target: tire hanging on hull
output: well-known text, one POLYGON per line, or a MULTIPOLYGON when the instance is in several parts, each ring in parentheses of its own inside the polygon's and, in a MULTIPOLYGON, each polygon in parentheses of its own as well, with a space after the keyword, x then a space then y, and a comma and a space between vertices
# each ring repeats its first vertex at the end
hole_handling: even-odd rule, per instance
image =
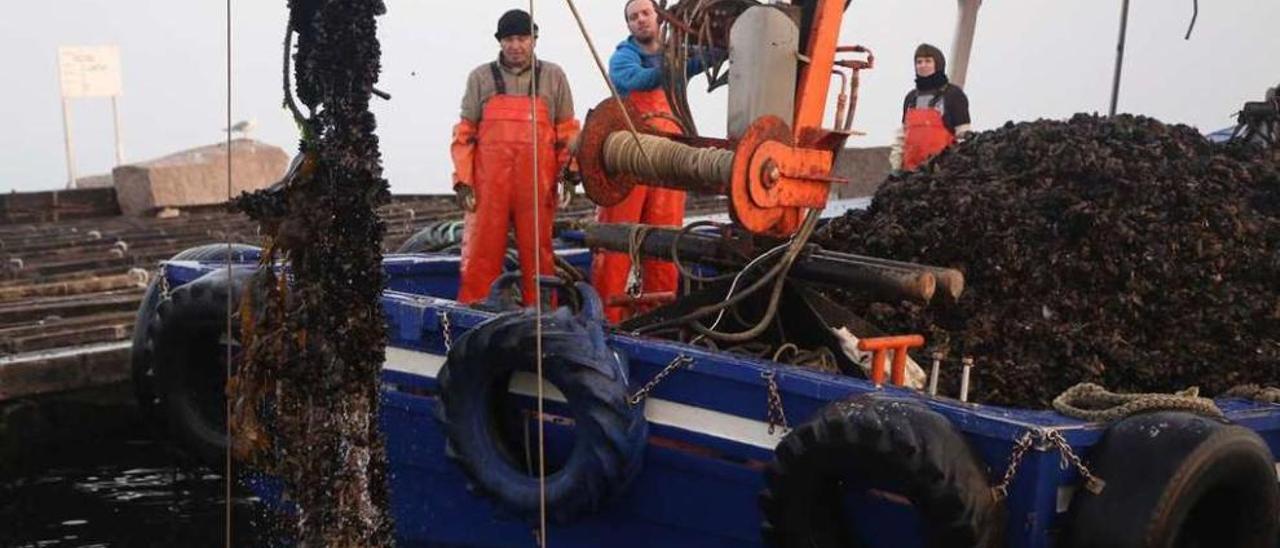
POLYGON ((1107 487, 1097 495, 1081 490, 1075 494, 1070 507, 1065 547, 1159 548, 1181 546, 1208 546, 1274 548, 1280 540, 1280 495, 1275 458, 1264 441, 1250 429, 1183 412, 1161 411, 1129 417, 1111 425, 1100 442, 1090 453, 1092 471, 1107 480, 1107 487))
POLYGON ((982 463, 947 419, 914 400, 858 396, 829 404, 814 419, 789 433, 777 446, 774 459, 766 470, 766 486, 758 498, 763 517, 762 534, 767 545, 781 547, 838 548, 860 546, 858 524, 846 521, 842 501, 849 482, 888 481, 897 493, 908 499, 919 514, 926 547, 995 547, 1003 544, 1005 522, 1003 505, 993 498, 982 463))
MULTIPOLYGON (((624 492, 641 467, 647 440, 647 426, 642 407, 628 404, 628 377, 624 360, 605 344, 600 300, 587 284, 576 284, 585 312, 576 316, 565 306, 542 316, 543 369, 546 380, 562 392, 574 424, 575 442, 564 464, 546 477, 547 508, 554 522, 565 523, 594 510, 624 492)), ((513 374, 534 370, 537 317, 531 309, 497 316, 462 335, 453 346, 438 378, 440 385, 439 417, 445 429, 447 455, 461 467, 473 487, 506 509, 526 518, 539 513, 540 488, 538 475, 527 473, 512 447, 502 439, 499 408, 513 374)))

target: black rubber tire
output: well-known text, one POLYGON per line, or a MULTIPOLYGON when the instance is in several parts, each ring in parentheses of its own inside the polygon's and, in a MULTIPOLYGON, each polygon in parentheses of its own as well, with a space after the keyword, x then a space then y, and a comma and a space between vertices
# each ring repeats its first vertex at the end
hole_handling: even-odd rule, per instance
MULTIPOLYGON (((228 246, 225 242, 198 246, 186 249, 173 256, 170 260, 203 261, 207 262, 218 261, 226 261, 228 257, 228 246)), ((260 247, 244 244, 230 244, 230 258, 232 262, 249 262, 257 260, 261 251, 260 247)))
POLYGON ((158 410, 161 405, 155 384, 154 356, 148 333, 158 304, 163 296, 159 276, 151 280, 144 294, 136 316, 132 337, 130 360, 131 364, 131 378, 135 396, 140 411, 145 418, 152 420, 159 418, 158 410))
POLYGON ((1280 545, 1280 487, 1277 483, 1276 460, 1263 440, 1250 429, 1187 413, 1170 411, 1144 414, 1124 419, 1111 426, 1089 455, 1092 472, 1107 482, 1100 495, 1078 490, 1071 504, 1065 547, 1247 547, 1270 548, 1280 545))
MULTIPOLYGON (((225 407, 226 358, 221 341, 227 329, 229 292, 232 299, 232 311, 236 309, 241 291, 255 268, 233 268, 230 274, 224 269, 211 272, 172 291, 169 298, 160 302, 148 330, 149 346, 154 352, 155 376, 159 407, 169 434, 182 447, 212 468, 221 468, 227 449, 225 407)), ((233 316, 231 336, 238 338, 239 323, 233 316)))
POLYGON ((439 252, 452 247, 458 247, 461 243, 461 233, 459 229, 455 235, 448 226, 462 221, 443 221, 433 223, 421 228, 396 249, 396 253, 405 254, 439 252))
MULTIPOLYGON (((546 480, 548 513, 555 522, 565 523, 593 511, 625 491, 642 466, 648 428, 641 406, 630 407, 625 362, 606 345, 599 319, 574 316, 567 307, 561 307, 543 318, 543 366, 545 377, 565 395, 575 424, 576 442, 561 469, 549 473, 546 480)), ((446 454, 464 470, 472 488, 496 501, 501 509, 526 518, 535 517, 539 510, 539 482, 536 475, 527 475, 500 433, 499 398, 514 371, 533 371, 535 321, 531 311, 500 315, 472 329, 456 341, 438 378, 440 385, 439 416, 447 437, 446 454)), ((599 307, 598 296, 592 304, 599 307)))
MULTIPOLYGON (((159 275, 149 282, 137 313, 132 334, 131 357, 131 378, 137 403, 144 417, 154 420, 159 420, 159 409, 163 406, 155 385, 155 375, 153 351, 148 334, 156 309, 162 298, 159 275)), ((225 261, 228 256, 228 245, 224 244, 209 244, 186 249, 173 256, 170 260, 225 261)), ((243 244, 232 244, 230 256, 233 262, 256 261, 261 250, 257 247, 243 244)))
POLYGON ((816 418, 790 432, 776 447, 775 457, 766 470, 766 486, 758 498, 763 517, 762 535, 767 545, 783 547, 828 548, 859 546, 854 524, 845 521, 842 500, 847 480, 865 478, 894 485, 895 492, 909 499, 919 514, 926 547, 995 547, 1003 544, 1005 521, 1003 505, 993 500, 984 467, 968 444, 945 417, 912 400, 859 396, 827 405, 816 418))

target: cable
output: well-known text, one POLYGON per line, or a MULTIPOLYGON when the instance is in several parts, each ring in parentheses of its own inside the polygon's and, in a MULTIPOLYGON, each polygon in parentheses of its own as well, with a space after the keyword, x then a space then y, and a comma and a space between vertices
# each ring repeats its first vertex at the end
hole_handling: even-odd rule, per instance
MULTIPOLYGON (((542 290, 540 281, 541 271, 542 230, 540 223, 540 208, 541 200, 537 199, 540 186, 538 121, 538 70, 531 70, 531 88, 529 94, 531 114, 533 163, 532 180, 533 203, 534 259, 533 285, 535 316, 535 341, 537 385, 537 421, 539 461, 539 515, 538 546, 543 548, 547 547, 546 462, 544 417, 544 380, 542 342, 542 290)), ((536 40, 530 44, 531 67, 537 68, 536 40)), ((537 28, 534 19, 534 0, 529 0, 530 30, 537 28)))
POLYGON ((681 276, 686 282, 691 281, 702 283, 714 283, 729 279, 735 276, 735 274, 724 274, 708 277, 701 276, 684 266, 680 257, 678 246, 682 237, 691 232, 693 229, 704 226, 710 226, 719 227, 720 225, 711 221, 698 221, 684 226, 677 233, 672 241, 670 254, 673 262, 681 276))
POLYGON ((1186 33, 1183 40, 1189 40, 1196 23, 1198 16, 1198 0, 1193 0, 1193 15, 1190 22, 1186 33))
MULTIPOLYGON (((610 79, 596 48, 586 28, 573 0, 565 0, 570 9, 587 44, 599 71, 621 111, 631 134, 637 143, 640 147, 639 134, 627 108, 611 79, 610 79)), ((648 155, 641 146, 641 153, 651 165, 653 161, 648 159, 648 155)))
POLYGON ((707 328, 696 322, 691 323, 691 327, 701 334, 717 340, 733 342, 751 340, 765 331, 776 315, 781 296, 785 283, 788 271, 816 225, 818 217, 818 210, 811 210, 790 248, 780 263, 783 268, 778 275, 764 316, 756 325, 744 331, 729 333, 715 331, 714 326, 707 328))
MULTIPOLYGON (((232 0, 226 0, 226 106, 227 148, 226 152, 227 164, 227 198, 229 203, 233 198, 232 177, 232 20, 232 0)), ((224 475, 225 489, 224 497, 225 509, 225 544, 228 548, 232 547, 232 516, 233 512, 232 497, 232 447, 231 416, 232 398, 226 396, 224 404, 227 428, 227 444, 224 475)), ((232 367, 232 296, 233 291, 228 290, 226 298, 226 333, 227 337, 226 354, 225 382, 230 386, 232 367)), ((226 235, 227 252, 226 261, 228 283, 230 284, 232 251, 231 233, 227 230, 226 235)))
MULTIPOLYGON (((774 248, 751 263, 740 272, 739 276, 743 275, 757 262, 781 249, 786 248, 785 256, 759 279, 739 294, 727 297, 724 301, 701 307, 684 316, 641 327, 635 331, 638 335, 666 327, 689 324, 694 321, 724 310, 736 304, 758 291, 781 274, 785 279, 785 273, 803 248, 816 225, 819 214, 819 210, 810 210, 800 229, 790 242, 774 248)), ((776 297, 771 297, 771 302, 776 302, 776 297)), ((780 290, 775 290, 776 294, 780 295, 780 290)), ((717 337, 722 334, 713 332, 717 337)))

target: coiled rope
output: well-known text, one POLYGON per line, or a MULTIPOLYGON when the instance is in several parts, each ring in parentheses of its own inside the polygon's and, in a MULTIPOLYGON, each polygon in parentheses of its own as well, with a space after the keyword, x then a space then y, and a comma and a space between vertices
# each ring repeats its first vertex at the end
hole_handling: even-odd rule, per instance
POLYGON ((733 152, 725 149, 693 147, 661 137, 646 134, 632 135, 620 131, 609 134, 604 144, 603 154, 604 164, 612 173, 623 173, 635 176, 643 180, 676 182, 688 186, 718 191, 727 189, 732 178, 733 152))

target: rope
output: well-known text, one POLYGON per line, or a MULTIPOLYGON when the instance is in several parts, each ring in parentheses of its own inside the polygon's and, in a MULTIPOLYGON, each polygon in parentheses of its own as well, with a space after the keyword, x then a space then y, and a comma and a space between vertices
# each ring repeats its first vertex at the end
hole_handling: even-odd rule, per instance
POLYGON ((606 138, 603 151, 604 165, 612 172, 633 175, 643 180, 687 182, 700 187, 712 186, 727 188, 732 178, 733 152, 725 149, 693 147, 658 136, 648 135, 630 136, 623 132, 614 132, 606 138))
MULTIPOLYGON (((232 172, 232 0, 225 0, 226 30, 226 118, 227 198, 229 204, 233 199, 232 172)), ((226 415, 227 433, 227 446, 224 463, 225 543, 227 548, 232 546, 233 514, 232 491, 232 434, 231 430, 232 398, 226 397, 223 410, 226 415)), ((226 363, 224 372, 226 386, 231 386, 232 356, 232 294, 235 292, 228 290, 226 300, 227 317, 226 322, 226 363)), ((227 230, 226 235, 227 253, 226 258, 227 278, 229 284, 230 278, 232 251, 231 233, 227 230)))
POLYGON ((1224 414, 1210 398, 1199 397, 1199 387, 1193 387, 1172 394, 1162 393, 1147 393, 1123 394, 1111 392, 1099 385, 1091 383, 1080 383, 1068 389, 1054 399, 1053 406, 1056 411, 1064 415, 1093 422, 1109 422, 1142 412, 1160 410, 1174 410, 1185 411, 1213 418, 1224 418, 1224 414))
MULTIPOLYGON (((541 268, 540 254, 541 246, 540 201, 536 199, 533 201, 534 259, 533 283, 535 315, 535 354, 537 382, 537 422, 539 462, 539 528, 537 533, 538 547, 547 547, 547 509, 546 462, 544 416, 544 389, 542 311, 542 293, 540 280, 541 268)), ((536 94, 538 89, 538 71, 534 70, 531 76, 532 89, 530 93, 531 124, 533 133, 532 146, 533 166, 531 186, 532 195, 537 197, 540 186, 539 179, 538 98, 536 94)), ((534 0, 529 0, 530 28, 537 29, 534 18, 534 0)), ((531 58, 532 66, 537 67, 536 40, 531 43, 531 58)))
POLYGON ((631 135, 636 138, 638 144, 639 134, 627 108, 615 86, 611 80, 591 37, 588 32, 573 0, 566 0, 584 39, 592 55, 599 72, 609 89, 613 98, 620 108, 631 135))
POLYGON ((1243 385, 1238 385, 1221 394, 1219 397, 1232 397, 1252 400, 1263 403, 1280 404, 1280 387, 1266 387, 1256 384, 1245 384, 1243 385))

